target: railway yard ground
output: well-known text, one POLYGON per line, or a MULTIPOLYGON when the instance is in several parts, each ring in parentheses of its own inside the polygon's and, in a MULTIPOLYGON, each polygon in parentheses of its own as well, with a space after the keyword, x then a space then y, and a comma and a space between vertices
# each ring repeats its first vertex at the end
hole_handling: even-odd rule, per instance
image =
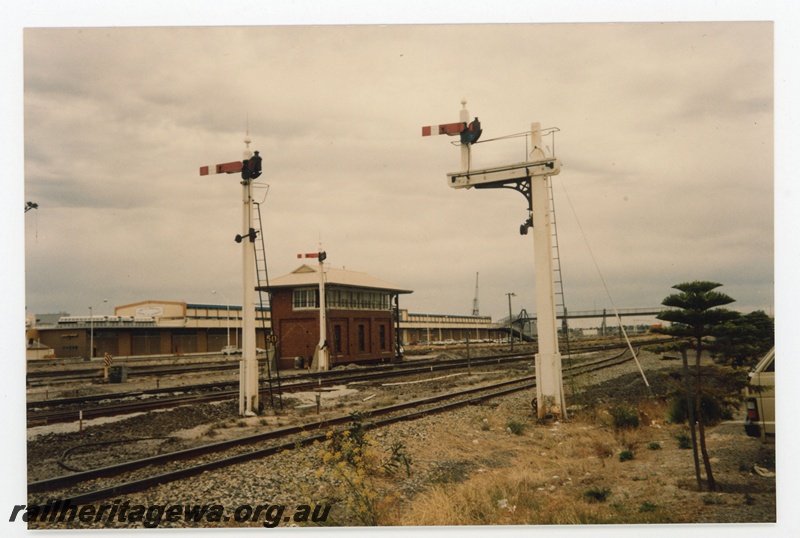
MULTIPOLYGON (((686 425, 668 423, 665 398, 675 381, 669 374, 680 370, 680 363, 644 350, 638 356, 655 396, 651 398, 635 363, 630 360, 615 367, 565 378, 569 420, 537 423, 530 405, 533 388, 443 412, 369 429, 371 410, 418 398, 533 375, 533 359, 495 366, 490 365, 376 381, 362 381, 322 388, 318 415, 315 392, 283 393, 283 410, 247 418, 237 417, 237 401, 203 403, 85 422, 80 433, 75 423, 31 427, 28 431, 28 483, 76 472, 337 417, 350 416, 351 433, 334 435, 304 447, 300 442, 275 454, 102 500, 146 506, 220 505, 226 508, 224 517, 159 519, 157 527, 265 527, 264 519, 233 517, 238 506, 331 507, 324 520, 281 518, 280 526, 390 526, 726 523, 768 523, 777 521, 775 446, 745 436, 741 409, 730 419, 707 429, 707 440, 718 491, 698 491, 691 450, 679 447, 689 430, 686 425), (615 429, 611 413, 621 407, 634 408, 641 424, 635 428, 615 429)), ((29 528, 142 528, 142 521, 75 521, 61 523, 29 522, 29 528)), ((52 398, 79 392, 108 390, 111 386, 31 388, 29 398, 39 399, 44 391, 52 398)), ((141 378, 112 388, 127 391, 154 387, 154 379, 141 378)), ((29 493, 29 504, 41 504, 71 493, 29 493)), ((457 356, 462 351, 441 349, 428 352, 441 357, 457 356)), ((187 379, 177 376, 158 381, 175 387, 187 379)), ((219 372, 206 374, 215 379, 236 374, 219 372)))

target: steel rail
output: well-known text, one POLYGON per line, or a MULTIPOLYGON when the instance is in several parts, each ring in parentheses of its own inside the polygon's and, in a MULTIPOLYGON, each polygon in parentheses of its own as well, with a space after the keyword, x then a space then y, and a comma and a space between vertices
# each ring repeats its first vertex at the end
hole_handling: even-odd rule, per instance
MULTIPOLYGON (((240 447, 343 425, 353 421, 351 416, 342 416, 299 426, 289 427, 253 435, 192 448, 29 483, 27 492, 33 493, 53 491, 96 479, 118 475, 139 469, 198 457, 240 447)), ((364 427, 369 429, 376 428, 397 422, 416 419, 431 414, 442 412, 535 387, 535 377, 533 375, 480 387, 475 387, 392 405, 372 410, 364 414, 368 418, 383 416, 383 418, 365 423, 364 427), (394 414, 408 409, 414 410, 398 415, 394 414), (439 405, 434 405, 447 400, 456 400, 439 405), (418 408, 432 405, 436 407, 418 408)), ((271 455, 300 446, 307 446, 326 437, 325 432, 227 457, 88 492, 79 493, 66 497, 60 497, 60 501, 79 505, 102 499, 143 490, 156 485, 178 480, 204 472, 271 455)), ((573 376, 588 371, 615 366, 631 359, 624 350, 617 356, 596 361, 589 365, 574 366, 567 369, 573 376)))
MULTIPOLYGON (((81 404, 113 399, 119 400, 133 398, 139 398, 143 395, 170 394, 177 392, 183 393, 196 391, 220 389, 233 384, 239 384, 237 380, 226 381, 150 389, 145 389, 121 393, 107 393, 68 398, 28 401, 26 405, 29 410, 40 408, 81 404)), ((469 360, 478 362, 484 360, 489 361, 493 359, 528 358, 534 351, 530 350, 525 353, 508 354, 491 356, 480 356, 469 359, 461 358, 419 360, 396 364, 366 366, 367 371, 384 371, 452 363, 462 364, 469 360)), ((301 379, 315 379, 341 376, 344 372, 340 369, 323 372, 315 372, 292 375, 285 377, 286 382, 301 379)), ((593 345, 573 349, 573 354, 607 350, 624 347, 624 343, 593 345)), ((192 365, 196 369, 201 370, 203 365, 192 365)), ((645 345, 651 341, 637 343, 637 345, 645 345)), ((347 372, 344 377, 351 374, 347 372)), ((658 342, 663 340, 654 340, 658 342)))
MULTIPOLYGON (((74 421, 82 414, 83 419, 87 419, 148 411, 192 403, 198 403, 218 401, 236 397, 239 393, 237 389, 207 394, 199 394, 176 396, 145 401, 129 402, 100 407, 92 407, 80 410, 52 411, 41 413, 28 411, 28 422, 29 426, 74 421)), ((282 390, 289 393, 339 384, 381 380, 392 377, 415 375, 431 372, 463 368, 467 363, 466 358, 455 361, 401 369, 397 370, 356 374, 350 373, 342 378, 325 379, 321 377, 316 380, 292 384, 284 383, 282 390)), ((505 357, 494 357, 482 359, 471 359, 471 366, 477 367, 533 359, 528 354, 505 357)), ((260 387, 261 395, 267 394, 268 388, 260 387)))
MULTIPOLYGON (((248 445, 342 425, 352 421, 351 416, 342 416, 298 426, 284 428, 254 435, 220 442, 81 472, 28 483, 28 493, 52 491, 95 479, 113 476, 143 468, 198 457, 248 445)), ((143 485, 152 485, 176 480, 218 468, 273 454, 281 450, 288 449, 300 444, 308 444, 325 437, 325 433, 296 440, 169 472, 92 492, 83 493, 67 498, 74 504, 85 503, 112 495, 136 491, 143 485)), ((398 417, 384 419, 386 424, 449 409, 456 405, 466 405, 472 402, 534 387, 533 376, 526 377, 482 387, 477 387, 401 403, 372 410, 364 415, 369 417, 386 415, 411 408, 435 404, 446 400, 504 388, 499 391, 424 410, 417 410, 398 417), (510 389, 510 385, 519 385, 510 389)), ((378 421, 368 427, 377 427, 384 422, 378 421)))
MULTIPOLYGON (((306 390, 312 390, 325 386, 379 380, 387 378, 463 368, 467 364, 477 367, 533 359, 530 353, 522 353, 470 359, 461 358, 433 361, 422 364, 409 363, 398 368, 384 367, 379 371, 353 374, 348 372, 342 377, 332 376, 333 372, 326 372, 321 376, 316 373, 310 375, 317 381, 307 381, 293 384, 285 383, 282 390, 289 393, 306 390)), ((95 418, 137 413, 195 403, 203 403, 221 401, 238 396, 237 388, 206 394, 189 394, 155 399, 148 401, 125 402, 107 406, 55 411, 37 412, 29 409, 27 423, 32 426, 77 421, 81 417, 86 420, 95 418)), ((83 403, 80 399, 51 400, 49 405, 71 405, 83 403)), ((211 387, 230 386, 234 381, 218 384, 206 384, 202 386, 211 387)), ((152 390, 118 396, 118 398, 127 397, 135 397, 146 392, 154 393, 152 390)), ((95 401, 99 399, 110 399, 109 395, 101 396, 97 395, 90 397, 95 401)), ((609 346, 605 345, 600 347, 592 348, 591 351, 608 350, 609 346)), ((179 392, 190 392, 193 387, 185 387, 179 392)), ((268 388, 261 387, 260 392, 266 396, 268 388)), ((168 392, 177 392, 174 388, 168 392)), ((340 376, 342 371, 336 371, 340 376)))
MULTIPOLYGON (((239 368, 239 360, 222 360, 200 361, 177 365, 143 365, 139 366, 122 362, 117 365, 128 366, 128 377, 141 377, 159 375, 171 375, 198 372, 226 370, 239 368)), ((96 378, 100 376, 103 371, 103 366, 98 364, 84 368, 69 370, 41 370, 31 371, 26 374, 28 381, 54 379, 67 381, 96 378)), ((611 343, 595 344, 591 343, 584 347, 574 348, 574 353, 596 350, 612 349, 620 346, 620 343, 611 343)), ((400 364, 378 365, 370 365, 369 368, 391 368, 407 364, 437 362, 441 362, 441 358, 422 361, 412 361, 400 364)), ((338 369, 325 372, 316 372, 304 375, 316 377, 324 377, 337 374, 338 369)), ((463 350, 466 345, 458 345, 447 348, 451 350, 463 350)), ((660 342, 665 340, 661 339, 653 339, 652 342, 660 342)), ((472 359, 477 360, 491 357, 485 356, 472 359)), ((259 362, 267 360, 260 357, 259 362)), ((532 353, 535 349, 535 343, 533 347, 532 353)), ((448 360, 459 360, 457 359, 444 359, 448 360)))

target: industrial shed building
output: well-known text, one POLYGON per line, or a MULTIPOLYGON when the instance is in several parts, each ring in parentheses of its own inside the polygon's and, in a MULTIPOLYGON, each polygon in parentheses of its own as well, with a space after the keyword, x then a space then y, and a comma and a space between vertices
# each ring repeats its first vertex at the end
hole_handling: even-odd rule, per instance
MULTIPOLYGON (((113 315, 73 316, 65 315, 49 323, 37 322, 25 329, 29 347, 35 343, 47 346, 53 350, 53 355, 57 358, 119 356, 172 355, 218 352, 229 342, 236 346, 241 340, 241 306, 201 304, 167 301, 150 300, 116 307, 113 315)), ((265 336, 270 331, 269 310, 265 308, 257 308, 257 346, 264 348, 265 336)))

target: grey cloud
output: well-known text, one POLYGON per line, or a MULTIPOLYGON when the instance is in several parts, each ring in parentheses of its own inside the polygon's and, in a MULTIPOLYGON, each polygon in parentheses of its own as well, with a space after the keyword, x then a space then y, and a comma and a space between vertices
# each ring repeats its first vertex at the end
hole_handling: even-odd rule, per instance
MULTIPOLYGON (((517 233, 527 215, 525 199, 511 191, 452 191, 444 177, 459 166, 459 151, 448 137, 421 138, 420 126, 455 121, 464 96, 472 115, 481 117, 485 139, 527 130, 532 120, 560 128, 555 145, 565 167, 556 181, 563 182, 605 268, 607 281, 625 290, 619 302, 631 306, 663 297, 662 284, 691 271, 696 254, 724 248, 714 262, 695 264, 697 270, 735 275, 734 264, 753 282, 770 281, 769 245, 754 247, 754 238, 772 233, 771 157, 771 27, 727 24, 602 25, 482 25, 319 27, 29 29, 25 32, 26 194, 41 199, 38 244, 31 219, 26 219, 27 301, 33 310, 71 309, 92 292, 81 268, 84 259, 107 260, 93 271, 92 285, 119 290, 120 303, 157 297, 191 301, 212 289, 237 290, 241 258, 232 237, 239 231, 241 189, 235 176, 198 176, 199 166, 241 159, 245 126, 263 159, 269 193, 263 201, 271 275, 286 273, 296 267, 295 253, 315 248, 321 236, 332 263, 366 271, 416 290, 403 300, 415 311, 470 311, 475 272, 480 270, 485 313, 505 315, 504 291, 518 292, 518 304, 533 308, 532 240, 517 233), (768 146, 750 155, 735 146, 742 120, 759 122, 750 134, 768 146), (688 241, 699 229, 722 240, 688 241), (737 262, 726 255, 729 249, 754 259, 737 262), (64 269, 56 278, 46 266, 55 263, 64 269)), ((602 300, 576 225, 557 182, 556 196, 562 254, 577 305, 602 300)), ((524 140, 475 145, 475 166, 489 166, 525 158, 524 140)))

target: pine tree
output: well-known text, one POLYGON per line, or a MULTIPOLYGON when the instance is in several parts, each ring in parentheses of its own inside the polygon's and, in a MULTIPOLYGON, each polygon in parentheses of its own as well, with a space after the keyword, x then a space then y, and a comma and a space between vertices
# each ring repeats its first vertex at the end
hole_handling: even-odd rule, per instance
POLYGON ((701 405, 703 390, 702 376, 700 370, 700 360, 703 349, 708 347, 705 339, 713 334, 717 327, 737 317, 737 313, 721 307, 735 301, 726 294, 715 291, 722 284, 706 281, 695 281, 675 285, 672 289, 677 289, 680 293, 671 294, 662 301, 662 305, 672 308, 661 312, 656 318, 672 323, 660 332, 685 339, 685 345, 681 347, 688 408, 698 489, 703 490, 699 463, 697 430, 699 430, 699 447, 702 457, 709 491, 714 491, 716 486, 705 441, 705 429, 701 405), (694 391, 691 386, 687 355, 687 349, 695 349, 694 391))

